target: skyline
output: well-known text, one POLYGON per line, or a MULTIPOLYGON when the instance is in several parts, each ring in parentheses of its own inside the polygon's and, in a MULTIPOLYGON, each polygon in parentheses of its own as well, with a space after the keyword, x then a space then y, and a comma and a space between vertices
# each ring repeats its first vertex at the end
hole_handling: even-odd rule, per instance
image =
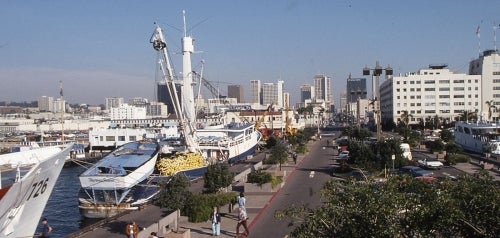
MULTIPOLYGON (((396 1, 287 1, 221 1, 211 2, 190 0, 179 2, 155 1, 100 1, 70 2, 56 0, 52 1, 4 1, 0 10, 0 19, 3 25, 0 29, 0 102, 36 101, 41 96, 59 97, 59 81, 63 82, 65 100, 70 103, 103 104, 106 97, 144 97, 155 101, 156 55, 149 42, 156 21, 163 28, 171 53, 179 52, 182 24, 182 11, 185 10, 188 32, 195 40, 195 51, 201 52, 193 55, 193 69, 199 72, 201 59, 205 61, 203 76, 217 85, 227 96, 227 82, 242 85, 245 91, 245 101, 249 102, 250 80, 273 83, 283 79, 285 91, 290 93, 292 106, 300 100, 300 85, 313 83, 314 74, 323 74, 332 78, 333 97, 337 108, 341 92, 345 91, 348 75, 361 79, 363 66, 374 67, 376 60, 384 67, 391 66, 395 75, 415 72, 432 64, 447 64, 451 70, 460 73, 467 73, 469 60, 478 57, 480 51, 493 49, 493 26, 499 23, 500 1, 486 0, 480 4, 468 1, 422 1, 403 3, 396 1), (475 32, 480 27, 480 42, 475 32)), ((179 54, 173 54, 173 63, 177 73, 181 67, 179 54)), ((367 91, 371 93, 371 78, 367 76, 367 91)))

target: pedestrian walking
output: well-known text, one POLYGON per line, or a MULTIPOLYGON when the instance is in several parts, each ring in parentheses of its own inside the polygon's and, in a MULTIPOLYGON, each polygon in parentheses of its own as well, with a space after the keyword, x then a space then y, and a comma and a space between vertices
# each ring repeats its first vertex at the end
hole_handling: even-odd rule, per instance
POLYGON ((296 164, 297 160, 297 153, 294 152, 292 156, 293 158, 294 164, 296 164))
POLYGON ((241 192, 238 198, 238 203, 239 207, 246 211, 246 200, 244 196, 244 194, 245 193, 241 192))
POLYGON ((240 236, 239 235, 239 229, 242 225, 245 230, 246 234, 247 237, 249 235, 249 231, 247 226, 247 222, 248 218, 246 211, 239 207, 238 222, 236 228, 236 237, 240 236))
POLYGON ((152 232, 151 231, 150 236, 147 237, 149 238, 158 238, 157 233, 156 232, 152 232))
POLYGON ((47 218, 44 217, 41 222, 43 226, 42 231, 42 233, 37 237, 40 238, 50 238, 50 235, 52 231, 52 227, 48 224, 48 222, 47 218))
POLYGON ((131 222, 125 226, 125 232, 129 238, 138 238, 139 228, 135 221, 133 221, 131 222))
POLYGON ((219 236, 220 234, 221 217, 219 211, 218 213, 217 207, 213 207, 213 211, 211 214, 210 221, 211 219, 212 225, 212 236, 219 236))

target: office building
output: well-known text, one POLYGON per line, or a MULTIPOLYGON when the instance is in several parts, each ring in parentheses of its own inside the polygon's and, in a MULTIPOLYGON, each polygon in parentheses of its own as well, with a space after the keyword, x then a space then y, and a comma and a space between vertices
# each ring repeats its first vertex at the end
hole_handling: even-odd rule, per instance
POLYGON ((347 80, 347 99, 349 103, 357 102, 358 99, 367 99, 367 91, 366 78, 351 78, 350 74, 347 80))
POLYGON ((266 106, 272 104, 279 106, 277 107, 282 107, 284 106, 283 102, 283 87, 284 81, 279 80, 277 83, 266 83, 262 84, 262 105, 266 106))
POLYGON ((465 111, 473 111, 481 109, 481 75, 470 75, 455 73, 446 68, 446 65, 430 65, 428 69, 422 69, 415 73, 408 73, 403 76, 398 76, 385 80, 380 87, 381 106, 380 106, 382 121, 391 120, 397 124, 401 120, 401 116, 406 110, 410 117, 409 124, 417 124, 432 120, 437 116, 442 123, 454 121, 457 117, 465 111))
POLYGON ((106 110, 110 110, 112 108, 118 107, 124 103, 124 98, 112 97, 110 98, 105 98, 105 108, 106 110))
POLYGON ((38 108, 40 112, 53 112, 54 110, 54 98, 52 97, 47 96, 43 96, 38 99, 38 108))
POLYGON ((235 98, 237 99, 237 103, 243 103, 244 101, 244 94, 242 85, 228 85, 228 97, 231 98, 235 98))
POLYGON ((469 75, 477 75, 481 76, 480 87, 481 87, 482 95, 480 102, 478 115, 480 118, 478 119, 489 120, 495 120, 495 121, 499 119, 500 97, 500 56, 497 50, 486 50, 477 59, 473 60, 469 63, 469 75), (490 119, 489 116, 490 106, 491 108, 492 114, 490 119), (493 104, 488 106, 487 102, 493 104), (491 107, 493 105, 496 107, 491 107))
POLYGON ((314 86, 313 86, 309 84, 305 84, 300 87, 301 96, 301 102, 305 102, 305 100, 310 99, 316 98, 315 97, 315 91, 314 86))
POLYGON ((250 98, 250 103, 255 104, 262 104, 261 93, 261 81, 259 80, 251 80, 250 83, 250 94, 251 92, 250 98))
POLYGON ((315 98, 318 99, 323 99, 328 106, 329 108, 329 105, 333 104, 333 102, 330 82, 331 84, 331 78, 325 75, 319 74, 314 76, 314 84, 315 98))

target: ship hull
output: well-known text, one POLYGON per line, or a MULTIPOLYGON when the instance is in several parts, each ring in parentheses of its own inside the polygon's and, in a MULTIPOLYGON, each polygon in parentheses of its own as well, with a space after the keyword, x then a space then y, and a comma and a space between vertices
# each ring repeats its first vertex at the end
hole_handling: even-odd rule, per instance
POLYGON ((32 163, 31 167, 24 175, 19 182, 15 182, 7 187, 1 187, 4 192, 0 201, 0 237, 33 237, 37 227, 40 223, 40 218, 43 211, 72 147, 68 146, 62 150, 55 146, 14 153, 0 156, 0 161, 3 165, 6 160, 11 159, 18 162, 24 161, 28 164, 32 163))

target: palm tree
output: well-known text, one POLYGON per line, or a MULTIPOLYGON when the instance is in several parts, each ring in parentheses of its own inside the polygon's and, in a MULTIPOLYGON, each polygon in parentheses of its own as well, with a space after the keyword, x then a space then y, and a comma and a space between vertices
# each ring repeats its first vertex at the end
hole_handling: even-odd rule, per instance
POLYGON ((407 129, 409 125, 410 118, 413 118, 413 115, 408 113, 408 111, 407 110, 403 110, 401 116, 401 120, 402 120, 406 127, 407 129))
POLYGON ((459 118, 457 118, 461 121, 477 120, 477 112, 469 111, 463 111, 460 115, 459 113, 459 118))
POLYGON ((492 100, 488 101, 485 102, 488 107, 488 120, 490 120, 492 115, 492 109, 496 109, 495 102, 492 100))

